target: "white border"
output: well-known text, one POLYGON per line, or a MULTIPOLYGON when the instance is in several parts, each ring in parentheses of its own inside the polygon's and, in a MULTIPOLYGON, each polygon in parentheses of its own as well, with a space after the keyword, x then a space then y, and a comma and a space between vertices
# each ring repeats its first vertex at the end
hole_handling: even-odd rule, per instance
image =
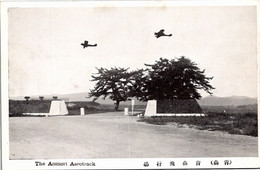
MULTIPOLYGON (((139 168, 146 169, 142 164, 147 161, 151 164, 147 169, 162 169, 176 168, 180 169, 195 168, 255 168, 260 167, 260 161, 259 157, 260 153, 259 140, 258 141, 258 157, 234 157, 222 158, 224 157, 216 158, 148 158, 132 159, 89 159, 67 160, 69 159, 61 160, 37 160, 47 163, 50 161, 60 161, 70 163, 71 161, 82 162, 95 162, 96 166, 93 167, 89 166, 77 167, 63 166, 57 167, 39 166, 35 166, 35 160, 9 160, 9 131, 8 102, 8 16, 7 14, 8 8, 40 8, 55 7, 59 8, 68 7, 98 7, 102 6, 117 7, 141 7, 145 6, 150 7, 157 6, 155 7, 166 6, 257 6, 257 49, 260 48, 259 32, 260 22, 260 17, 259 7, 260 1, 256 0, 211 0, 206 1, 105 1, 71 2, 67 1, 61 2, 1 2, 1 101, 2 109, 1 107, 2 119, 2 165, 3 169, 77 169, 120 169, 124 168, 129 169, 135 169, 139 168), (217 160, 222 163, 219 166, 211 165, 211 160, 217 160), (223 165, 223 160, 232 160, 232 164, 228 166, 223 165), (201 166, 196 167, 194 163, 199 159, 201 162, 201 166), (156 166, 156 161, 161 161, 163 166, 159 167, 156 166), (169 166, 169 161, 174 161, 176 166, 169 166), (188 166, 182 166, 182 161, 188 161, 188 166)), ((257 52, 258 68, 258 96, 260 96, 259 79, 260 72, 259 67, 260 56, 257 52)), ((260 107, 258 104, 258 118, 259 116, 260 107)), ((260 103, 260 99, 258 97, 258 103, 260 103)), ((258 133, 260 129, 258 124, 258 133)))
POLYGON ((41 2, 2 2, 3 9, 4 8, 13 8, 11 7, 26 8, 33 7, 35 8, 40 7, 38 8, 59 7, 57 8, 64 7, 149 7, 180 6, 255 6, 260 2, 257 0, 196 0, 190 1, 192 0, 186 1, 177 0, 175 1, 162 1, 164 0, 158 1, 132 1, 128 0, 124 1, 98 1, 92 0, 90 1, 78 1, 70 2, 72 1, 57 2, 59 1, 53 2, 47 2, 49 1, 41 2))

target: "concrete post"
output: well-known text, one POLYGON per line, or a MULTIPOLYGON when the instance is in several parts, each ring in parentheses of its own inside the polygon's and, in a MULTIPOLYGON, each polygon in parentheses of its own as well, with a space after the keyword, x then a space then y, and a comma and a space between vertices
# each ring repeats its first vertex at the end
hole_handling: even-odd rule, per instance
POLYGON ((124 115, 128 115, 128 108, 124 108, 124 115))
POLYGON ((81 108, 80 109, 80 115, 85 115, 85 111, 83 107, 81 108))
POLYGON ((132 114, 133 116, 134 106, 135 102, 132 98, 131 102, 132 106, 132 114))

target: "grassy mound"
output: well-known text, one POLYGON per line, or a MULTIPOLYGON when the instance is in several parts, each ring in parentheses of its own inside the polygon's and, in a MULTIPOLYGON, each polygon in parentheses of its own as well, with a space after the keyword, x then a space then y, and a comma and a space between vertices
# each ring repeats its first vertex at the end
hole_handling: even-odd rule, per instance
MULTIPOLYGON (((9 100, 9 116, 11 117, 24 116, 22 113, 48 113, 50 109, 51 104, 51 100, 42 100, 44 101, 36 100, 23 101, 19 100, 9 100)), ((99 108, 100 106, 98 103, 94 102, 68 102, 66 103, 69 113, 69 115, 79 115, 80 113, 80 108, 85 108, 85 113, 90 113, 101 112, 105 110, 99 108)))
POLYGON ((36 100, 23 101, 17 100, 9 100, 9 116, 23 116, 22 113, 48 113, 50 108, 51 100, 42 100, 44 101, 36 100))

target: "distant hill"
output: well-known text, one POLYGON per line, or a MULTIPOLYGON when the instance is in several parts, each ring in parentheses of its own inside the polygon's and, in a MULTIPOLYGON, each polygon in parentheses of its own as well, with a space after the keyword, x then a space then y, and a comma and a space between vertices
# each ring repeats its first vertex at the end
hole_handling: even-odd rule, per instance
MULTIPOLYGON (((76 101, 91 101, 93 100, 93 96, 92 98, 85 98, 89 95, 88 94, 86 91, 85 93, 81 93, 65 94, 60 95, 56 94, 50 95, 41 95, 44 96, 44 99, 52 99, 52 96, 58 96, 58 99, 64 99, 66 101, 71 101, 69 102, 76 101)), ((115 102, 107 97, 104 101, 102 97, 99 97, 95 102, 102 104, 115 104, 113 103, 115 102)), ((10 97, 10 99, 15 100, 25 100, 24 97, 25 96, 19 96, 17 97, 10 97)), ((136 99, 135 100, 135 105, 146 105, 146 102, 141 102, 136 99)), ((39 96, 30 96, 30 99, 39 99, 39 96)), ((130 104, 131 102, 132 101, 128 101, 126 102, 122 102, 119 104, 130 104)))
POLYGON ((244 96, 238 96, 224 97, 208 96, 209 97, 205 97, 200 100, 197 100, 200 105, 203 106, 231 106, 231 105, 235 106, 242 105, 246 105, 257 104, 257 98, 252 98, 244 96))
MULTIPOLYGON (((221 97, 212 96, 207 96, 209 97, 205 97, 200 100, 197 100, 200 105, 203 106, 228 106, 235 105, 233 106, 244 105, 257 104, 257 98, 253 98, 242 96, 221 97)), ((58 94, 50 95, 43 95, 44 97, 44 99, 51 99, 53 95, 54 96, 58 96, 58 99, 63 99, 66 101, 91 101, 94 99, 92 98, 86 98, 87 95, 88 97, 88 93, 86 92, 84 93, 76 93, 70 94, 56 95, 58 94)), ((108 98, 107 97, 104 101, 102 97, 101 97, 95 101, 98 103, 103 104, 114 104, 114 101, 113 101, 108 98)), ((17 97, 12 97, 9 99, 18 100, 24 100, 24 96, 21 96, 17 97)), ((135 104, 138 105, 146 105, 146 102, 141 102, 136 99, 135 100, 135 104)), ((30 96, 32 100, 33 99, 39 99, 39 96, 30 96)), ((128 102, 121 102, 121 104, 130 104, 131 101, 126 101, 128 102)))

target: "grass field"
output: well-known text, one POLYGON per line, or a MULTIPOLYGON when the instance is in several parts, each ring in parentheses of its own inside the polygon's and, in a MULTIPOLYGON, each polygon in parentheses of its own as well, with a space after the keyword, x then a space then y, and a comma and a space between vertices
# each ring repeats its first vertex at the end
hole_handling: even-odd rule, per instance
POLYGON ((257 118, 257 114, 255 113, 236 114, 232 113, 208 113, 207 116, 203 117, 167 117, 148 117, 142 118, 138 121, 146 122, 150 124, 161 125, 169 124, 170 123, 174 123, 178 124, 179 127, 187 125, 190 127, 194 127, 201 130, 218 131, 222 131, 227 132, 231 134, 238 134, 243 135, 258 136, 258 131, 257 129, 258 125, 257 118))
POLYGON ((253 104, 251 105, 247 105, 231 106, 233 105, 229 106, 201 106, 204 112, 209 113, 229 113, 240 114, 253 113, 257 113, 257 104, 253 104))

